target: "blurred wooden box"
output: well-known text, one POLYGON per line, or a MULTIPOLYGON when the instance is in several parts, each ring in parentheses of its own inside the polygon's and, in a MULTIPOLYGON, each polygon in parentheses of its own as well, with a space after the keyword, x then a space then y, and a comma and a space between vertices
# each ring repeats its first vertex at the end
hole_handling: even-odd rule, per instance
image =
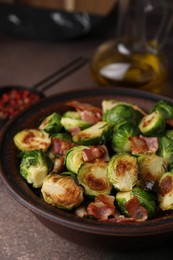
POLYGON ((93 14, 101 15, 105 15, 109 13, 117 1, 118 0, 15 0, 0 0, 0 2, 5 3, 18 3, 24 4, 30 6, 37 7, 54 9, 58 9, 70 12, 87 12, 93 14))

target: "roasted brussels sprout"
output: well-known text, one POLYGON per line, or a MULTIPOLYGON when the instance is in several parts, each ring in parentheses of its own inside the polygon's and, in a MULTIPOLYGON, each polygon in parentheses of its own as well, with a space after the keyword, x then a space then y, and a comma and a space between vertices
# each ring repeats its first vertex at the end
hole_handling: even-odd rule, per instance
POLYGON ((47 150, 51 144, 51 139, 48 134, 45 131, 37 129, 26 129, 17 133, 14 137, 14 142, 16 146, 19 150, 24 151, 38 150, 47 151, 47 150))
POLYGON ((165 136, 161 136, 159 139, 159 148, 157 154, 162 157, 164 158, 167 163, 168 164, 169 164, 173 163, 173 139, 172 141, 169 137, 165 136))
POLYGON ((69 132, 74 128, 77 127, 81 129, 83 129, 87 128, 91 126, 91 123, 87 122, 83 120, 74 118, 62 117, 61 119, 61 123, 65 130, 69 132))
POLYGON ((156 211, 156 200, 155 196, 151 193, 145 190, 140 187, 134 187, 131 191, 123 192, 121 192, 121 191, 116 194, 116 202, 122 213, 129 217, 134 217, 140 220, 147 220, 145 219, 154 217, 156 211), (143 211, 143 209, 144 207, 145 208, 147 212, 143 211), (135 199, 135 202, 134 200, 134 196, 137 200, 137 204, 135 199), (131 206, 130 204, 131 201, 131 206), (141 206, 143 207, 142 209, 141 206))
POLYGON ((82 203, 83 199, 83 188, 77 184, 75 180, 70 176, 62 175, 57 174, 57 175, 50 174, 48 175, 47 175, 43 182, 41 192, 45 201, 53 206, 57 207, 61 209, 70 210, 76 207, 82 203))
POLYGON ((128 154, 115 154, 110 160, 107 167, 107 171, 108 177, 110 181, 114 188, 120 191, 127 191, 131 190, 138 180, 138 163, 136 157, 132 156, 128 154))
POLYGON ((131 136, 135 136, 138 134, 138 130, 136 126, 134 124, 130 123, 124 123, 126 124, 122 124, 118 129, 114 128, 114 129, 112 132, 111 141, 111 145, 112 149, 116 152, 130 152, 131 150, 131 142, 129 138, 131 136))
POLYGON ((173 210, 173 173, 171 172, 166 172, 161 178, 159 182, 158 199, 160 208, 164 211, 167 210, 173 210))
POLYGON ((77 134, 72 137, 72 141, 77 144, 82 145, 93 145, 102 144, 106 143, 106 141, 109 135, 109 131, 110 127, 109 123, 101 121, 88 128, 81 131, 77 134))
POLYGON ((112 186, 109 181, 106 171, 107 167, 107 163, 101 160, 95 160, 97 161, 83 163, 79 169, 77 177, 78 178, 78 182, 83 186, 85 190, 85 194, 88 195, 92 196, 96 196, 100 194, 110 194, 112 186))
POLYGON ((142 115, 139 111, 132 108, 131 106, 123 104, 119 104, 106 112, 103 116, 103 121, 109 122, 111 125, 115 125, 117 124, 130 122, 136 124, 138 124, 140 121, 142 117, 142 115))
POLYGON ((60 132, 62 128, 61 121, 60 123, 61 118, 59 114, 55 112, 45 118, 41 123, 39 126, 39 129, 43 130, 51 135, 52 134, 60 132))
POLYGON ((101 106, 102 104, 102 110, 104 114, 109 110, 117 106, 118 105, 132 105, 127 102, 116 100, 103 100, 101 106))
POLYGON ((50 160, 43 152, 35 150, 32 151, 24 152, 23 151, 20 165, 20 173, 25 180, 35 188, 40 188, 42 185, 44 179, 48 173, 52 165, 51 161, 50 160))
POLYGON ((165 160, 161 157, 155 154, 146 154, 138 157, 139 169, 139 178, 144 182, 158 182, 167 169, 167 164, 165 160))
POLYGON ((73 172, 77 174, 78 172, 78 170, 82 163, 84 162, 83 157, 83 149, 88 149, 88 147, 86 146, 76 146, 72 148, 66 153, 65 160, 65 164, 68 170, 73 172))
POLYGON ((139 124, 139 128, 142 134, 146 136, 157 136, 163 134, 165 130, 166 122, 162 114, 158 111, 155 111, 143 117, 139 124))
POLYGON ((159 111, 163 116, 166 120, 169 119, 173 119, 173 104, 172 104, 169 102, 165 100, 161 100, 157 102, 153 107, 151 111, 153 112, 155 111, 159 111))

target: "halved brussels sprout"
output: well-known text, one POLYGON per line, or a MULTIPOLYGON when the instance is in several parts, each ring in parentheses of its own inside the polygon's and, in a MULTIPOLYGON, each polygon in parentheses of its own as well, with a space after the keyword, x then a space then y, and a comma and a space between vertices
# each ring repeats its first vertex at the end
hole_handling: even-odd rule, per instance
POLYGON ((61 123, 65 130, 69 132, 71 132, 69 131, 75 127, 79 127, 80 129, 84 129, 90 127, 91 125, 91 123, 84 121, 83 120, 74 118, 62 117, 61 119, 61 123))
POLYGON ((112 186, 109 181, 106 171, 107 167, 107 163, 101 160, 97 160, 93 162, 91 162, 83 163, 79 169, 77 177, 78 178, 78 182, 85 188, 85 194, 88 195, 92 196, 96 196, 100 194, 110 194, 112 186))
POLYGON ((134 108, 128 105, 123 104, 119 104, 106 112, 103 116, 103 121, 109 122, 112 125, 114 125, 122 123, 126 123, 130 122, 136 124, 138 124, 140 121, 142 117, 142 115, 138 110, 132 109, 134 108))
POLYGON ((102 103, 102 110, 104 114, 109 110, 113 108, 118 105, 125 105, 130 106, 136 110, 137 110, 143 115, 144 115, 147 113, 138 106, 131 103, 125 101, 115 100, 103 100, 102 103))
POLYGON ((48 133, 50 134, 57 133, 61 131, 62 127, 60 120, 61 118, 59 114, 55 112, 45 118, 39 126, 39 129, 43 130, 48 133))
POLYGON ((83 152, 82 154, 83 149, 88 149, 88 147, 86 146, 76 146, 72 148, 66 153, 65 160, 65 164, 68 170, 73 172, 77 174, 78 172, 78 170, 82 163, 84 162, 83 157, 83 152))
POLYGON ((131 190, 138 180, 138 171, 139 173, 138 164, 136 157, 132 156, 128 154, 116 154, 118 155, 114 155, 110 160, 108 164, 107 171, 108 177, 110 181, 114 188, 120 191, 127 191, 131 190))
POLYGON ((47 203, 64 210, 71 210, 71 209, 76 207, 82 203, 84 198, 83 197, 83 188, 76 183, 74 179, 70 176, 48 174, 44 180, 41 191, 43 198, 47 203))
POLYGON ((169 210, 173 210, 173 173, 171 172, 166 172, 161 178, 159 182, 158 199, 160 208, 164 211, 169 210))
POLYGON ((157 136, 163 134, 165 130, 166 122, 162 114, 158 111, 155 111, 143 117, 139 124, 139 128, 142 134, 146 136, 157 136))
POLYGON ((22 153, 22 156, 20 164, 20 173, 25 180, 35 188, 40 188, 42 185, 44 179, 48 173, 52 164, 49 158, 45 154, 40 151, 33 150, 33 151, 26 152, 22 153))
POLYGON ((111 145, 112 149, 116 152, 130 152, 131 150, 131 142, 129 139, 130 136, 135 136, 138 134, 138 130, 136 126, 134 124, 130 123, 124 123, 126 124, 122 124, 117 130, 116 128, 112 131, 111 140, 111 145))
POLYGON ((118 105, 132 105, 127 102, 118 100, 103 100, 101 106, 102 104, 102 110, 104 114, 109 110, 113 108, 118 105))
POLYGON ((36 129, 26 129, 17 133, 14 137, 14 142, 17 148, 22 151, 27 151, 38 150, 47 151, 47 150, 51 144, 51 139, 49 136, 49 134, 42 130, 36 129))
POLYGON ((128 206, 128 202, 129 204, 130 200, 132 201, 133 205, 133 211, 137 211, 133 214, 138 218, 139 216, 139 220, 142 217, 147 218, 152 218, 156 213, 156 199, 153 195, 153 194, 145 190, 140 187, 134 187, 131 191, 125 192, 121 192, 121 191, 116 194, 116 202, 122 213, 129 217, 131 217, 130 213, 130 209, 128 206), (147 212, 147 216, 144 212, 144 217, 143 215, 141 216, 141 213, 139 209, 140 206, 144 207, 146 210, 147 212), (132 200, 135 196, 136 197, 139 203, 139 206, 137 203, 136 207, 137 206, 135 209, 135 203, 132 200))
POLYGON ((153 112, 155 111, 159 111, 163 116, 166 120, 169 119, 173 119, 173 104, 172 104, 169 102, 165 100, 161 100, 157 102, 153 107, 151 111, 153 112))
POLYGON ((172 141, 169 137, 165 136, 161 136, 160 138, 159 136, 159 147, 158 152, 157 152, 159 156, 163 157, 167 163, 167 164, 171 164, 173 161, 173 139, 172 141))
POLYGON ((110 125, 106 122, 101 121, 88 128, 81 131, 77 134, 72 137, 72 141, 77 144, 82 145, 91 145, 104 144, 106 141, 109 135, 110 125))
POLYGON ((138 157, 139 169, 139 176, 142 181, 147 182, 158 182, 167 169, 167 164, 165 160, 161 157, 155 154, 146 154, 138 157))

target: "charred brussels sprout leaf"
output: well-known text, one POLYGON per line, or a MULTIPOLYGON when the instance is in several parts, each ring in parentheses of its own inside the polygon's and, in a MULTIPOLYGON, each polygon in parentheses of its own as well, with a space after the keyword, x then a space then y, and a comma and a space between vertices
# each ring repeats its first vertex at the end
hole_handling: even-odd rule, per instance
POLYGON ((109 136, 109 133, 110 125, 106 122, 101 121, 86 129, 81 131, 77 134, 72 137, 72 141, 77 144, 82 145, 94 145, 107 143, 106 142, 109 136))
POLYGON ((26 129, 17 133, 14 137, 14 142, 17 148, 22 151, 27 151, 38 150, 47 151, 51 143, 51 139, 48 134, 45 131, 37 129, 26 129))
POLYGON ((167 210, 173 210, 173 173, 171 172, 166 172, 161 178, 159 184, 158 199, 160 208, 164 211, 167 210))
POLYGON ((84 162, 83 157, 83 149, 87 149, 89 147, 85 146, 77 146, 72 148, 66 153, 65 160, 65 164, 68 170, 73 172, 77 174, 78 172, 78 170, 82 163, 84 162))
POLYGON ((173 119, 173 104, 170 103, 170 102, 163 100, 158 101, 154 106, 153 105, 152 112, 157 111, 158 111, 162 114, 165 119, 173 119))
POLYGON ((106 162, 99 160, 95 160, 97 161, 91 162, 83 163, 79 169, 79 171, 77 177, 80 184, 84 187, 85 191, 86 194, 92 196, 96 196, 100 194, 110 194, 111 190, 111 186, 112 187, 107 176, 106 170, 107 164, 106 162))
MULTIPOLYGON (((156 213, 156 200, 155 196, 151 193, 145 190, 140 187, 134 187, 131 191, 125 192, 118 192, 116 195, 116 202, 120 209, 122 213, 128 216, 130 216, 130 214, 128 210, 127 203, 135 197, 138 199, 140 205, 146 209, 147 211, 147 218, 153 218, 156 213)), ((136 208, 136 212, 140 209, 136 208)))
POLYGON ((43 130, 51 135, 52 134, 60 132, 62 128, 61 121, 60 123, 61 118, 59 114, 55 112, 54 112, 43 120, 39 127, 39 129, 43 130))
POLYGON ((173 139, 172 141, 169 137, 165 136, 163 136, 159 138, 159 146, 158 155, 164 158, 167 163, 169 164, 173 163, 173 139))
POLYGON ((112 157, 108 164, 107 171, 108 177, 110 181, 114 188, 120 191, 127 191, 131 190, 138 180, 138 163, 136 157, 132 156, 128 154, 117 154, 112 157))
POLYGON ((27 152, 22 153, 22 156, 20 164, 20 173, 25 180, 35 188, 40 188, 42 185, 44 179, 48 173, 52 165, 52 163, 46 154, 45 154, 40 151, 33 151, 35 150, 27 152))
POLYGON ((126 123, 130 122, 136 124, 138 124, 142 117, 142 115, 139 111, 132 108, 131 106, 123 104, 119 104, 106 112, 103 116, 103 121, 109 122, 112 125, 114 125, 122 123, 126 123))
POLYGON ((111 144, 112 149, 116 152, 130 152, 131 150, 131 143, 129 139, 130 136, 136 136, 138 133, 137 127, 134 124, 128 123, 124 124, 123 124, 117 129, 115 129, 112 131, 111 144))
POLYGON ((61 209, 70 210, 78 206, 82 203, 83 199, 83 188, 79 186, 71 176, 59 175, 55 175, 49 174, 44 180, 41 191, 43 198, 47 203, 52 205, 61 209))
POLYGON ((158 111, 155 111, 143 117, 139 124, 139 128, 142 134, 148 136, 157 136, 163 134, 165 130, 166 123, 164 118, 162 114, 158 111))

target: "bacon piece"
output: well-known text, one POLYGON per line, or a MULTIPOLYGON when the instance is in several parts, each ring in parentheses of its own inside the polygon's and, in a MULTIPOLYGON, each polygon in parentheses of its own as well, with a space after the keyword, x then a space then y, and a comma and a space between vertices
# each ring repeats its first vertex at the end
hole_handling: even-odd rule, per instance
POLYGON ((88 161, 89 162, 99 158, 105 161, 109 161, 110 158, 109 157, 108 151, 105 145, 102 145, 98 146, 93 146, 89 148, 84 148, 82 151, 82 156, 84 161, 88 161))
POLYGON ((147 153, 148 149, 147 145, 144 139, 141 138, 137 136, 130 136, 129 139, 131 143, 131 150, 132 154, 140 154, 147 153))
POLYGON ((79 111, 79 112, 81 119, 92 124, 94 124, 100 121, 101 121, 102 117, 101 113, 91 111, 85 110, 83 111, 79 111))
POLYGON ((96 122, 101 121, 102 117, 102 112, 101 108, 97 107, 87 103, 81 103, 77 101, 73 100, 75 101, 68 102, 67 105, 72 107, 76 109, 79 113, 82 120, 86 121, 93 124, 98 123, 96 122))
POLYGON ((140 222, 144 221, 148 219, 148 213, 146 209, 141 205, 137 197, 134 196, 134 197, 129 200, 126 204, 126 208, 129 213, 129 215, 133 218, 137 220, 135 221, 140 221, 140 222))
POLYGON ((156 137, 148 137, 140 136, 141 139, 142 137, 143 141, 144 139, 146 143, 148 148, 148 152, 154 153, 158 150, 159 146, 158 138, 156 137))
POLYGON ((114 217, 109 219, 109 222, 118 223, 123 223, 136 222, 136 219, 135 219, 131 217, 126 217, 123 215, 118 215, 114 217))
POLYGON ((173 119, 170 119, 166 120, 166 123, 171 126, 173 127, 173 119))
POLYGON ((132 154, 138 154, 155 153, 158 149, 158 138, 156 137, 152 137, 136 136, 130 136, 129 139, 131 143, 131 150, 132 154))
POLYGON ((65 155, 67 151, 71 148, 75 146, 75 144, 65 140, 59 139, 61 138, 52 137, 52 143, 53 147, 52 150, 53 154, 56 154, 65 155))
POLYGON ((107 221, 110 216, 114 216, 115 214, 115 209, 116 211, 114 204, 114 196, 107 195, 101 194, 95 198, 95 201, 90 203, 87 208, 88 215, 92 216, 97 219, 103 221, 107 221))
POLYGON ((73 136, 77 134, 81 131, 81 128, 77 126, 73 127, 70 129, 70 134, 73 136))

